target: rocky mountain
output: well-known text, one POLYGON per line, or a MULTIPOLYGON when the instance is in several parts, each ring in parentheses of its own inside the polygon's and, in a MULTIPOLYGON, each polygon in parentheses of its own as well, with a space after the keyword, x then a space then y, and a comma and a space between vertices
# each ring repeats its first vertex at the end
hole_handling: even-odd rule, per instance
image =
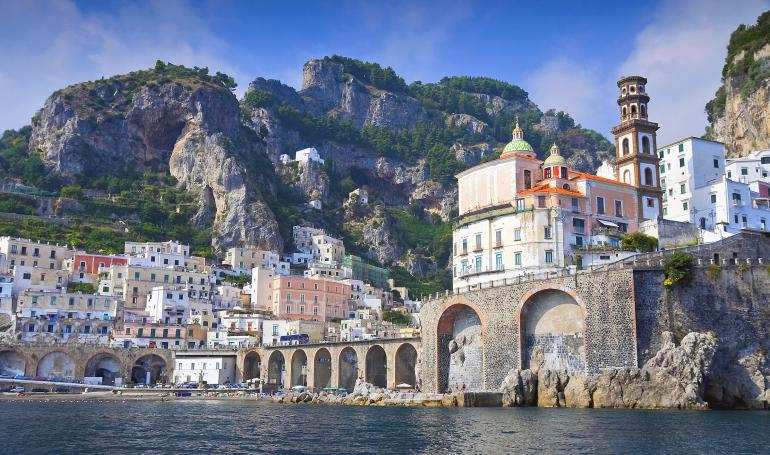
POLYGON ((740 25, 732 34, 727 49, 727 54, 722 76, 722 85, 715 94, 715 98, 706 105, 706 111, 710 123, 705 137, 726 143, 728 156, 734 157, 745 156, 754 150, 770 148, 770 11, 762 14, 753 26, 740 25))
MULTIPOLYGON (((231 93, 235 82, 224 74, 209 75, 207 68, 188 68, 160 62, 152 69, 70 86, 51 95, 32 122, 32 129, 6 133, 0 143, 0 168, 8 179, 54 196, 74 198, 86 214, 98 202, 107 227, 125 236, 164 237, 170 230, 199 248, 210 234, 211 255, 222 255, 226 246, 243 245, 291 249, 291 225, 311 223, 344 238, 349 251, 390 268, 399 282, 425 293, 446 287, 451 279, 446 267, 451 245, 451 221, 456 209, 455 174, 465 168, 496 157, 509 138, 516 118, 520 118, 527 139, 542 157, 554 141, 577 169, 591 171, 614 154, 612 145, 600 134, 580 127, 565 112, 541 111, 520 87, 483 77, 447 77, 436 83, 407 83, 390 68, 334 55, 305 63, 301 91, 277 81, 255 78, 240 101, 231 93), (305 147, 316 147, 326 163, 302 163, 279 159, 305 147), (369 206, 348 203, 348 193, 357 188, 369 190, 369 206), (309 201, 321 201, 322 209, 311 208, 309 201), (172 180, 152 176, 171 175, 172 180), (146 202, 130 204, 136 198, 146 202)), ((1 232, 16 233, 21 229, 0 226, 1 232)), ((13 208, 25 202, 13 201, 4 205, 13 208)))

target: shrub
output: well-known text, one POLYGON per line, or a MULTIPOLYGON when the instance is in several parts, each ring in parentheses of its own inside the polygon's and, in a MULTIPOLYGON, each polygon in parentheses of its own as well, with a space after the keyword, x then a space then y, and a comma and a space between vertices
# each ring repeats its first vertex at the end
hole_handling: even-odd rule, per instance
POLYGON ((751 267, 747 264, 737 264, 736 266, 736 270, 740 273, 744 273, 748 271, 750 268, 751 267))
POLYGON ((634 232, 636 233, 626 234, 621 240, 621 244, 622 248, 644 252, 656 251, 658 244, 658 239, 640 232, 634 232))
POLYGON ((665 267, 666 279, 663 285, 670 286, 680 282, 685 283, 691 281, 694 265, 693 257, 690 254, 678 251, 665 260, 665 267))
POLYGON ((720 275, 721 271, 721 267, 715 264, 709 264, 707 272, 710 279, 715 280, 720 275))
POLYGON ((92 283, 80 283, 70 282, 67 287, 67 291, 71 293, 78 292, 85 294, 93 294, 97 291, 92 283))

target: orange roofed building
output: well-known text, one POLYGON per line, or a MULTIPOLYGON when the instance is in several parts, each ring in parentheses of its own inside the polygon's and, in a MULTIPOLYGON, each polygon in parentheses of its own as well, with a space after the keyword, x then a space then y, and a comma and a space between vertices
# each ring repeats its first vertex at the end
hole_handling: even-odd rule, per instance
POLYGON ((637 231, 641 221, 660 217, 660 188, 654 144, 657 125, 647 121, 646 94, 639 100, 644 102, 643 108, 637 105, 632 116, 627 97, 632 93, 637 97, 640 90, 644 93, 645 78, 627 77, 620 80, 621 125, 613 129, 619 146, 617 159, 626 178, 625 182, 616 179, 617 167, 610 178, 576 171, 571 168, 555 144, 551 147, 550 154, 544 161, 538 159, 531 145, 524 140, 524 133, 517 122, 511 142, 506 145, 499 159, 476 166, 458 174, 459 216, 453 235, 453 288, 474 287, 487 282, 517 277, 529 273, 618 260, 623 253, 615 250, 624 234, 637 231))

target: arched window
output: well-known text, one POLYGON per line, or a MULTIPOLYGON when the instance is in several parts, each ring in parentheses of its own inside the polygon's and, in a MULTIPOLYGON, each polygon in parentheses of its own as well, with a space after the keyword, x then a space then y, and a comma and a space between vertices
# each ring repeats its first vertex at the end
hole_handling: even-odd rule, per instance
POLYGON ((627 116, 627 110, 626 106, 623 106, 622 109, 622 116, 625 117, 627 116))
POLYGON ((652 171, 650 168, 646 168, 644 172, 644 184, 648 186, 653 186, 653 176, 652 171))
POLYGON ((625 170, 623 174, 623 182, 629 184, 631 183, 631 174, 629 170, 625 170))
POLYGON ((626 96, 627 91, 625 87, 623 87, 622 90, 622 96, 626 96))
POLYGON ((645 87, 644 89, 644 85, 639 85, 639 91, 640 93, 644 93, 645 87))
POLYGON ((629 90, 631 94, 635 93, 635 86, 630 86, 629 90))
POLYGON ((552 174, 554 178, 556 178, 560 177, 560 172, 559 167, 556 167, 556 166, 551 169, 553 169, 552 174))
POLYGON ((544 178, 547 179, 551 178, 551 168, 549 167, 544 170, 544 178))
POLYGON ((648 137, 643 135, 642 140, 642 152, 646 154, 650 154, 651 153, 650 146, 650 141, 648 137))
POLYGON ((641 113, 643 116, 646 115, 646 106, 645 104, 641 104, 640 107, 641 113))
POLYGON ((629 142, 628 138, 624 138, 622 142, 622 154, 624 155, 628 155, 629 153, 629 142))
POLYGON ((529 190, 532 186, 532 182, 531 171, 528 170, 524 170, 524 188, 529 190))
POLYGON ((633 115, 637 113, 637 108, 635 104, 632 104, 631 107, 631 114, 633 115))
POLYGON ((563 186, 563 189, 568 190, 570 190, 570 185, 565 183, 563 186))

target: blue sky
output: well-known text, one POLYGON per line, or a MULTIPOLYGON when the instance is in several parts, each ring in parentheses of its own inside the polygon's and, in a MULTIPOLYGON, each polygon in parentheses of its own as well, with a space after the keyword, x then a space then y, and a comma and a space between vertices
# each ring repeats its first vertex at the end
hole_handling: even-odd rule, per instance
POLYGON ((641 74, 649 77, 650 117, 661 124, 659 143, 702 133, 705 125, 704 105, 717 89, 729 34, 740 23, 753 23, 761 12, 770 8, 770 0, 659 0, 647 2, 579 1, 526 2, 522 1, 352 1, 284 2, 160 0, 136 2, 116 1, 35 1, 0 0, 0 53, 6 54, 0 62, 0 130, 24 125, 52 91, 72 83, 153 66, 156 59, 211 68, 235 76, 240 92, 257 76, 279 79, 301 89, 303 63, 311 58, 340 54, 391 66, 408 81, 435 81, 446 75, 485 75, 520 85, 542 109, 554 108, 570 112, 577 121, 606 135, 617 117, 615 80, 622 74, 641 74))

